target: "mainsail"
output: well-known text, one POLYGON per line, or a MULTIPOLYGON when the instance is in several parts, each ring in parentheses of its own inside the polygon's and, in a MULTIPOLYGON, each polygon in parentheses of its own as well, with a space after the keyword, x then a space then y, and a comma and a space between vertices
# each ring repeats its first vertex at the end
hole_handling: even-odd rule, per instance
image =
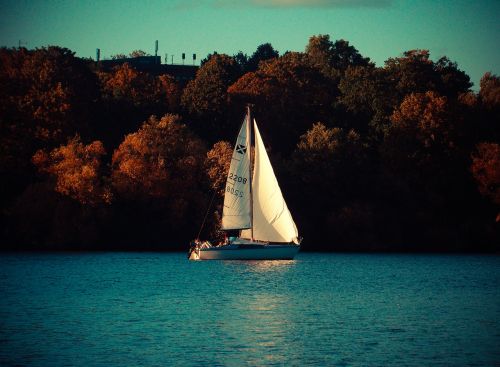
POLYGON ((251 228, 251 219, 250 180, 249 176, 250 172, 250 137, 249 130, 250 126, 249 115, 247 115, 240 129, 236 142, 226 183, 222 223, 222 230, 233 230, 251 228))
MULTIPOLYGON (((298 232, 290 212, 283 197, 265 148, 258 128, 254 119, 255 155, 254 171, 252 181, 253 209, 253 239, 272 242, 284 242, 288 243, 298 241, 298 232)), ((246 238, 252 238, 251 230, 245 230, 241 232, 241 237, 246 238)))

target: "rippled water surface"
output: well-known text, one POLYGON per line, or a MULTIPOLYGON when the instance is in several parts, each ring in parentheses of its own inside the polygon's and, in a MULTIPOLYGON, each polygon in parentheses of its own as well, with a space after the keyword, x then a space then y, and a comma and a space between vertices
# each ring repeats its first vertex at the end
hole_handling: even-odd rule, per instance
POLYGON ((57 366, 262 366, 267 365, 312 366, 500 366, 500 256, 316 254, 300 253, 295 261, 189 262, 184 254, 158 253, 111 253, 65 254, 0 254, 0 365, 57 366))

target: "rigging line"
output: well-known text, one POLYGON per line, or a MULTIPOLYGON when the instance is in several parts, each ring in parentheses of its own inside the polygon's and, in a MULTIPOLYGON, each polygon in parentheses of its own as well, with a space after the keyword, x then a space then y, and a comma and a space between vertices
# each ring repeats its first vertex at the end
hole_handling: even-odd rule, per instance
POLYGON ((199 237, 202 231, 206 220, 210 209, 212 205, 214 199, 217 192, 217 189, 214 189, 214 191, 208 207, 206 212, 202 223, 200 229, 196 238, 199 239, 199 237))

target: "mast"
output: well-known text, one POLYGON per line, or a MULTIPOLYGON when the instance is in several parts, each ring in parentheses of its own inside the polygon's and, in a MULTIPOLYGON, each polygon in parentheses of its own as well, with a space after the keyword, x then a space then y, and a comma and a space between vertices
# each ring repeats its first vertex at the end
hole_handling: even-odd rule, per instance
POLYGON ((247 131, 248 141, 251 147, 248 147, 249 151, 249 182, 250 204, 250 223, 251 225, 250 230, 251 236, 251 240, 254 241, 253 228, 253 204, 252 181, 252 169, 253 163, 251 146, 252 146, 252 125, 250 107, 248 103, 247 108, 247 116, 248 120, 247 125, 247 131))

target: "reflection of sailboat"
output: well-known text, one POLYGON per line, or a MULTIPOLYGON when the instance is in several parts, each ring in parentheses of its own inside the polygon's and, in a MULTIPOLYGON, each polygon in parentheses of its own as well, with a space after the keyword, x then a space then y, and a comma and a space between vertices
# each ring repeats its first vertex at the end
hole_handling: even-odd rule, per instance
POLYGON ((189 258, 195 260, 224 259, 252 259, 256 260, 267 259, 273 260, 280 259, 292 259, 299 250, 300 242, 297 229, 282 194, 266 151, 255 120, 251 124, 250 111, 249 107, 245 118, 238 134, 226 183, 222 223, 222 230, 229 231, 240 230, 240 235, 220 245, 214 245, 207 241, 201 242, 197 240, 192 242, 189 258), (251 148, 252 126, 253 125, 255 145, 255 162, 252 162, 251 148))

